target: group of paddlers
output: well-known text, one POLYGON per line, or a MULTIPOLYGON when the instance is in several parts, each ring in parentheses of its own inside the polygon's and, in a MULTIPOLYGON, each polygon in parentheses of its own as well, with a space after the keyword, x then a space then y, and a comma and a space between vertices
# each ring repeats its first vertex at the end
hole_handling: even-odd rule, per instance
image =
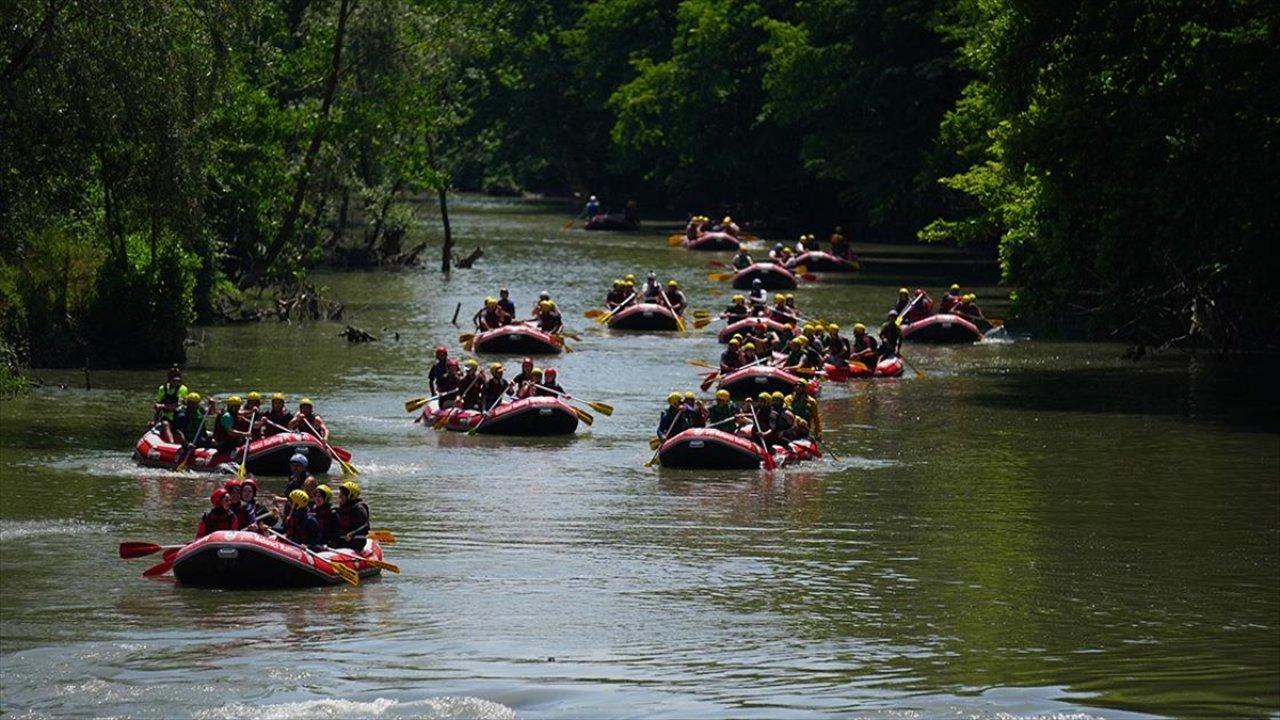
POLYGON ((727 215, 718 223, 713 223, 710 217, 701 215, 693 215, 689 220, 686 226, 685 235, 687 239, 692 240, 708 232, 722 232, 735 238, 740 237, 740 226, 733 221, 732 217, 727 215))
POLYGON ((522 358, 520 373, 508 380, 501 362, 489 363, 487 375, 476 359, 459 360, 449 356, 447 348, 438 345, 435 350, 436 360, 428 372, 428 383, 430 394, 437 399, 439 408, 453 408, 488 412, 505 399, 520 399, 537 396, 561 396, 565 394, 558 382, 557 370, 553 368, 536 368, 531 358, 522 358))
POLYGON ((736 295, 720 316, 732 323, 753 318, 757 321, 731 337, 720 359, 720 372, 727 373, 749 365, 768 364, 794 371, 805 369, 816 370, 828 363, 843 367, 853 360, 872 367, 879 357, 897 354, 900 347, 902 333, 892 317, 881 327, 879 342, 868 334, 866 327, 860 323, 853 325, 852 336, 843 336, 839 325, 805 318, 796 308, 793 294, 775 293, 772 307, 759 302, 759 297, 754 291, 749 302, 748 296, 736 295))
POLYGON ((782 445, 807 437, 822 438, 822 427, 818 404, 809 392, 808 383, 798 383, 791 394, 762 392, 755 397, 744 398, 740 404, 732 400, 729 391, 722 389, 717 391, 713 403, 707 407, 693 392, 672 392, 667 398, 667 407, 660 416, 657 428, 658 439, 664 440, 688 429, 704 427, 717 429, 764 443, 769 447, 782 445))
POLYGON ((531 310, 531 317, 517 320, 515 303, 510 299, 509 290, 504 287, 499 290, 498 297, 487 297, 482 308, 472 317, 476 329, 482 332, 517 323, 528 323, 545 333, 558 336, 563 330, 563 318, 556 304, 551 298, 550 293, 546 291, 541 292, 538 300, 531 310))
POLYGON ((605 306, 611 313, 633 304, 642 303, 651 303, 667 307, 677 315, 683 315, 688 303, 686 296, 680 289, 678 281, 672 279, 668 280, 664 288, 654 272, 650 272, 642 286, 637 288, 635 274, 628 274, 623 278, 615 279, 605 299, 605 306))
POLYGON ((168 443, 183 445, 186 450, 195 447, 212 447, 220 451, 233 448, 251 439, 287 432, 309 433, 327 443, 329 431, 323 419, 315 413, 314 403, 307 397, 299 400, 297 413, 288 409, 286 395, 278 392, 271 394, 269 407, 263 408, 263 395, 255 390, 244 397, 233 395, 223 400, 221 410, 213 397, 205 398, 183 384, 181 368, 173 367, 168 372, 167 381, 157 389, 153 409, 153 422, 162 440, 168 443), (212 430, 207 428, 207 418, 213 418, 212 430))
POLYGON ((370 513, 356 481, 347 480, 338 485, 336 504, 333 489, 326 484, 320 484, 307 472, 308 460, 305 454, 295 454, 290 461, 290 476, 283 496, 274 496, 265 504, 258 502, 259 485, 255 478, 233 478, 212 493, 210 500, 212 507, 201 517, 196 533, 196 539, 217 531, 248 531, 266 534, 279 533, 289 540, 314 550, 348 548, 359 551, 364 549, 370 526, 370 513))
MULTIPOLYGON (((768 261, 785 268, 791 269, 797 266, 796 258, 808 252, 820 252, 822 249, 820 241, 812 234, 800 235, 794 246, 777 242, 768 253, 768 261)), ((853 260, 855 256, 850 243, 841 228, 837 227, 829 239, 831 249, 830 254, 845 260, 853 260)), ((743 270, 757 262, 745 247, 739 247, 730 262, 734 270, 743 270)))
POLYGON ((948 314, 960 316, 980 327, 983 331, 991 325, 976 303, 976 294, 962 292, 961 285, 953 283, 936 305, 923 288, 918 288, 912 293, 905 287, 899 288, 897 301, 890 313, 893 317, 902 316, 904 324, 922 320, 934 314, 948 314))

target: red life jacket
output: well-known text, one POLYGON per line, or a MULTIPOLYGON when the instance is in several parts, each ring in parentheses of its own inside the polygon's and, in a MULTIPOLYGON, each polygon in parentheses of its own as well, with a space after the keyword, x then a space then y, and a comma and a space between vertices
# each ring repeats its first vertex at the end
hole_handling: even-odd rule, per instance
POLYGON ((239 529, 238 520, 235 515, 220 507, 211 509, 202 516, 198 526, 196 537, 200 538, 217 531, 229 531, 239 529))

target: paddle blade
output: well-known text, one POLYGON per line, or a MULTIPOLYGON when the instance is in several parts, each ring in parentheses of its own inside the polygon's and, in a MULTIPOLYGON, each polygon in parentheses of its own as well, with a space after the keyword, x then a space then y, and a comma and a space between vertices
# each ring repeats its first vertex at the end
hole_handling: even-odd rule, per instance
POLYGON ((575 352, 574 348, 570 346, 562 341, 561 346, 566 354, 575 352))
POLYGON ((679 332, 683 333, 687 332, 687 326, 683 318, 677 315, 676 322, 677 328, 679 332))
POLYGON ((368 534, 368 538, 383 544, 396 544, 396 539, 392 531, 379 529, 380 530, 373 530, 368 534))
POLYGON ((433 424, 433 429, 440 430, 444 428, 448 424, 450 417, 450 413, 445 413, 438 417, 433 424))
POLYGON ((562 229, 567 230, 572 228, 575 224, 575 220, 569 220, 563 225, 562 229))
POLYGON ((246 477, 247 473, 246 463, 241 463, 238 467, 236 472, 237 478, 242 479, 246 477))
POLYGON ((429 398, 425 397, 410 399, 404 403, 405 412, 414 412, 420 409, 429 402, 429 398))
POLYGON ((693 311, 693 316, 696 318, 707 318, 712 316, 711 311, 704 309, 697 309, 693 311))
POLYGON ((379 568, 398 574, 400 573, 400 568, 395 564, 383 561, 372 559, 363 559, 364 562, 379 568))
POLYGON ((797 273, 798 277, 807 282, 816 282, 818 279, 816 275, 812 273, 804 272, 806 273, 797 273))
POLYGON ((644 463, 644 467, 652 467, 658 462, 659 456, 655 450, 655 453, 649 460, 644 463))
POLYGON ((173 565, 173 558, 166 558, 166 559, 144 571, 143 576, 146 577, 154 577, 162 575, 170 570, 173 565))
POLYGON ((584 423, 590 427, 594 422, 594 416, 593 416, 586 412, 575 408, 575 412, 579 419, 584 423))
POLYGON ((702 318, 695 318, 694 325, 695 329, 702 329, 710 325, 714 320, 713 318, 708 318, 704 317, 702 318))
POLYGON ((158 544, 143 542, 127 541, 119 543, 119 554, 120 558, 127 559, 146 556, 160 551, 164 548, 158 544))
POLYGON ((344 581, 354 586, 359 586, 359 574, 351 568, 344 564, 339 562, 329 562, 329 564, 344 581))
POLYGON ((667 237, 667 244, 672 247, 679 246, 684 240, 684 235, 674 234, 667 237))
POLYGON ((606 403, 600 402, 589 401, 588 404, 591 408, 606 416, 612 416, 614 412, 614 407, 606 403))
POLYGON ((593 308, 584 312, 584 317, 590 319, 594 319, 606 313, 606 311, 599 308, 593 308))
POLYGON ((661 446, 662 442, 657 436, 650 438, 649 442, 649 446, 651 450, 657 450, 661 446))
POLYGON ((714 373, 707 376, 699 385, 701 391, 707 391, 715 383, 718 378, 719 373, 714 373))
POLYGON ((474 340, 475 335, 472 333, 465 333, 459 335, 459 342, 465 344, 470 342, 474 340))
POLYGON ((708 362, 704 360, 698 359, 693 359, 688 361, 688 364, 697 367, 708 369, 718 369, 712 365, 708 362))
POLYGON ((463 346, 466 351, 471 352, 474 350, 474 337, 472 339, 464 343, 463 346))
POLYGON ((708 261, 708 266, 725 269, 729 269, 730 267, 728 264, 718 260, 712 260, 708 261))
POLYGON ((731 272, 724 272, 714 273, 708 273, 708 279, 715 282, 723 282, 731 279, 736 274, 731 272))
POLYGON ((352 464, 340 458, 337 458, 345 474, 356 476, 360 475, 360 471, 352 464))

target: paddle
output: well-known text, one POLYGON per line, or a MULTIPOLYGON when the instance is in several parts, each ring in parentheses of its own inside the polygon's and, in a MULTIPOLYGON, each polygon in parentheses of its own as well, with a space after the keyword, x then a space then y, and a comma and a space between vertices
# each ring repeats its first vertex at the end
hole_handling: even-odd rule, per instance
POLYGON ((182 459, 175 469, 178 472, 186 472, 190 460, 195 450, 195 442, 204 431, 204 425, 207 415, 207 411, 201 413, 199 428, 196 432, 196 437, 189 440, 187 447, 182 459))
POLYGON ((180 549, 186 544, 168 545, 161 545, 149 542, 133 541, 126 541, 119 544, 119 558, 128 559, 150 555, 157 552, 180 549))
POLYGON ((901 326, 906 315, 923 296, 924 295, 918 295, 912 299, 906 307, 900 312, 895 320, 895 325, 901 326))
POLYGON ((566 353, 570 353, 575 352, 573 348, 566 343, 564 334, 549 334, 561 347, 566 353))
POLYGON ((672 312, 675 317, 677 328, 680 333, 687 333, 687 327, 681 315, 677 313, 668 298, 665 289, 659 292, 658 296, 661 300, 663 305, 672 312))
POLYGON ((723 282, 731 279, 738 274, 735 272, 712 272, 707 275, 708 279, 715 282, 723 282))
POLYGON ((711 312, 709 310, 701 309, 695 309, 692 314, 696 318, 708 318, 712 316, 711 312))
POLYGON ((627 298, 614 309, 604 313, 596 318, 596 321, 601 324, 606 324, 617 311, 625 307, 636 297, 636 293, 632 292, 627 298))
POLYGON ((776 469, 776 462, 763 439, 763 434, 760 429, 760 424, 754 408, 754 404, 752 404, 751 413, 756 433, 760 438, 759 443, 763 449, 764 453, 764 469, 767 471, 772 471, 776 469))
POLYGON ((594 319, 606 313, 608 311, 598 308, 591 308, 584 312, 584 317, 588 319, 594 319))
MULTIPOLYGON (((662 434, 663 437, 667 436, 675 426, 677 422, 684 412, 684 408, 682 406, 673 418, 667 428, 662 434)), ((652 467, 654 463, 658 460, 661 445, 663 438, 661 437, 654 437, 660 442, 653 455, 644 465, 644 467, 652 467)))
POLYGON ((404 402, 405 412, 414 412, 420 409, 432 401, 437 400, 447 393, 441 393, 431 397, 415 398, 404 402))
POLYGON ((372 530, 368 533, 367 537, 382 544, 396 544, 397 540, 392 532, 388 530, 378 529, 380 530, 372 530))
POLYGON ((917 379, 925 378, 927 376, 920 370, 904 356, 899 353, 897 356, 909 367, 915 372, 917 379))
POLYGON ((143 572, 143 577, 153 577, 162 575, 170 570, 173 566, 177 551, 175 550, 172 554, 166 553, 164 559, 159 563, 150 567, 143 572))
POLYGON ((573 228, 576 223, 576 219, 572 219, 567 221, 562 227, 563 230, 567 230, 573 228))
MULTIPOLYGON (((437 418, 433 425, 433 429, 438 430, 442 429, 447 426, 448 422, 457 415, 457 408, 449 408, 437 418)), ((462 392, 453 391, 454 396, 465 396, 479 379, 479 373, 467 386, 462 392)))
POLYGON ((714 323, 726 319, 722 318, 700 317, 695 319, 694 324, 695 329, 703 329, 714 323))
POLYGON ((735 268, 729 264, 722 261, 716 260, 712 260, 708 261, 708 266, 730 270, 734 270, 735 268))
POLYGON ((685 235, 681 234, 673 234, 667 237, 667 244, 672 247, 678 246, 682 244, 685 240, 685 235))
POLYGON ((342 458, 325 439, 321 438, 319 434, 304 415, 298 415, 311 431, 314 437, 319 440, 324 448, 332 458, 338 461, 345 474, 352 475, 360 475, 359 471, 351 464, 342 458))
POLYGON ((249 425, 251 433, 246 435, 244 443, 244 448, 242 457, 242 461, 237 469, 237 477, 241 479, 245 478, 247 473, 247 458, 251 437, 252 427, 256 421, 257 413, 256 409, 251 415, 251 419, 249 425))
POLYGON ((687 361, 690 365, 707 369, 714 370, 718 370, 717 367, 704 360, 698 359, 695 359, 687 361))
POLYGON ((840 461, 839 457, 833 452, 830 449, 822 440, 815 435, 810 434, 810 438, 828 455, 830 456, 833 461, 838 462, 840 461))
POLYGON ((326 565, 331 568, 345 581, 354 586, 359 586, 359 574, 345 564, 329 560, 324 558, 304 545, 295 542, 272 528, 267 528, 267 532, 284 542, 298 547, 320 563, 319 567, 323 570, 326 565))
POLYGON ((536 384, 537 387, 569 400, 573 400, 587 404, 588 406, 606 416, 612 416, 614 412, 614 407, 606 403, 580 399, 572 395, 554 390, 540 384, 536 384))

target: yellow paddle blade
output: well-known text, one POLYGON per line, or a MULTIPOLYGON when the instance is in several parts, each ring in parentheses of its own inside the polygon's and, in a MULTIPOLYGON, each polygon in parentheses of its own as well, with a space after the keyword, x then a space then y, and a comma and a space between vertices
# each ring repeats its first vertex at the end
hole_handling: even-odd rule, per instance
POLYGON ((474 340, 475 335, 471 333, 465 333, 459 335, 459 343, 468 343, 474 340))
POLYGON ((237 473, 236 473, 238 478, 242 479, 246 477, 246 465, 243 463, 238 466, 237 473))
POLYGON ((688 364, 698 367, 715 370, 719 369, 717 367, 704 360, 698 359, 688 360, 688 364))
POLYGON ((711 318, 697 318, 694 322, 694 327, 697 329, 702 329, 708 326, 715 320, 711 318))
POLYGON ((570 229, 576 224, 575 220, 569 220, 563 225, 562 229, 570 229))
POLYGON ((439 430, 444 428, 448 424, 451 414, 446 412, 439 417, 433 424, 433 429, 439 430))
POLYGON ((561 346, 565 353, 572 353, 576 351, 570 346, 567 343, 561 342, 561 346))
POLYGON ((394 535, 391 531, 383 529, 369 531, 368 538, 383 544, 396 544, 396 539, 394 535))
POLYGON ((338 562, 330 562, 329 564, 333 567, 339 576, 346 582, 354 586, 359 586, 359 577, 358 573, 342 563, 338 562))
POLYGON ((353 475, 360 475, 359 470, 355 466, 344 460, 338 457, 340 465, 346 474, 353 475))
POLYGON ((808 273, 807 267, 802 265, 791 269, 792 273, 798 275, 803 275, 808 273))
POLYGON ((667 237, 667 245, 674 247, 683 243, 684 235, 674 234, 667 237))
POLYGON ((580 420, 590 427, 594 422, 594 417, 588 413, 579 409, 575 408, 575 412, 580 420))
POLYGON ((651 450, 657 450, 661 445, 661 440, 655 436, 649 439, 649 446, 651 450))
POLYGON ((687 332, 687 327, 684 320, 680 316, 676 316, 676 322, 677 328, 679 332, 683 333, 687 332))
POLYGON ((703 309, 698 309, 693 311, 693 316, 696 318, 711 317, 711 311, 703 309))
POLYGON ((430 398, 424 397, 410 399, 404 403, 405 411, 408 412, 413 412, 419 410, 429 402, 430 398))
POLYGON ((594 319, 606 313, 606 311, 599 308, 592 308, 584 312, 584 317, 590 319, 594 319))
POLYGON ((719 282, 723 282, 733 278, 736 273, 726 272, 712 272, 707 275, 707 278, 712 281, 719 282))
POLYGON ((606 403, 592 401, 588 401, 588 406, 606 416, 612 416, 614 411, 614 407, 606 403))
POLYGON ((474 351, 474 336, 463 343, 463 348, 469 352, 474 351))
POLYGON ((384 561, 377 560, 369 558, 365 558, 363 561, 376 567, 398 574, 400 573, 400 568, 395 564, 384 561))

